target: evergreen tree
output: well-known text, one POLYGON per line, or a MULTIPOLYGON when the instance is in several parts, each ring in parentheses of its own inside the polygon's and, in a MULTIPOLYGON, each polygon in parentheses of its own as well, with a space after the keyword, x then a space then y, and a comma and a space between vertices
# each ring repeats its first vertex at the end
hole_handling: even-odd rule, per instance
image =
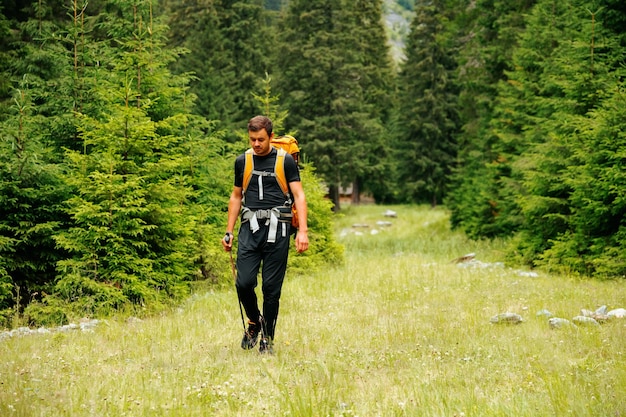
POLYGON ((67 195, 67 189, 61 177, 59 146, 68 141, 62 141, 63 133, 72 132, 72 114, 74 83, 70 70, 71 54, 58 39, 65 39, 66 28, 60 22, 59 15, 64 15, 64 9, 60 4, 54 2, 13 10, 11 45, 7 45, 8 55, 14 57, 4 68, 7 80, 13 82, 12 105, 5 108, 0 133, 2 150, 0 158, 0 201, 0 242, 0 267, 5 273, 3 297, 0 301, 0 309, 10 307, 19 313, 23 305, 13 305, 38 300, 51 291, 55 276, 55 263, 64 256, 64 251, 55 247, 53 236, 68 221, 60 206, 67 195), (6 292, 8 286, 12 286, 10 294, 6 292))
POLYGON ((99 113, 80 117, 79 127, 84 144, 84 151, 68 150, 68 173, 66 180, 73 188, 74 196, 67 201, 67 213, 73 218, 71 227, 55 236, 58 245, 71 253, 71 257, 58 263, 59 276, 56 285, 56 296, 71 304, 83 314, 106 313, 127 304, 154 306, 177 298, 186 293, 185 281, 193 277, 193 230, 196 220, 184 209, 190 193, 182 133, 185 125, 183 90, 184 81, 172 76, 165 66, 176 56, 164 48, 164 28, 153 21, 151 3, 140 1, 111 3, 109 12, 102 16, 111 37, 119 42, 114 50, 106 43, 101 44, 100 63, 93 76, 98 79, 97 100, 101 105, 99 113))
POLYGON ((385 32, 382 13, 383 8, 382 1, 360 0, 353 3, 351 36, 347 43, 354 42, 353 48, 360 53, 355 58, 360 76, 358 82, 359 88, 363 90, 363 99, 368 105, 366 119, 363 124, 363 131, 356 132, 356 137, 352 146, 354 159, 353 164, 358 167, 352 182, 353 203, 358 203, 361 191, 370 192, 378 202, 388 201, 396 187, 393 176, 389 174, 394 165, 388 128, 392 117, 395 75, 385 32), (368 146, 363 146, 365 141, 368 146))
POLYGON ((262 0, 248 0, 242 1, 224 0, 216 1, 202 0, 186 1, 178 0, 169 2, 170 45, 187 48, 188 52, 172 64, 173 71, 178 74, 190 73, 194 76, 190 84, 191 92, 198 97, 193 112, 210 120, 220 121, 219 128, 227 130, 229 137, 234 140, 233 132, 246 123, 248 119, 254 115, 255 107, 251 93, 260 89, 259 81, 273 64, 268 61, 269 51, 273 44, 273 34, 266 22, 262 0))
POLYGON ((412 23, 406 51, 407 59, 401 69, 400 80, 397 143, 399 166, 398 170, 401 193, 407 201, 418 202, 428 202, 434 206, 441 202, 445 195, 451 167, 456 155, 456 146, 455 137, 458 120, 456 105, 456 91, 453 74, 456 65, 450 54, 450 42, 447 37, 443 23, 445 19, 443 2, 436 1, 425 5, 416 6, 416 14, 412 23))
MULTIPOLYGON (((523 176, 523 193, 519 202, 524 219, 517 249, 528 263, 545 265, 585 274, 622 275, 626 269, 620 247, 623 243, 621 232, 625 211, 622 196, 623 178, 613 155, 622 153, 624 147, 623 134, 624 126, 622 118, 615 115, 614 107, 624 101, 619 92, 623 87, 625 54, 620 46, 621 33, 613 33, 603 25, 605 8, 600 6, 596 11, 589 10, 585 1, 572 1, 557 17, 564 22, 549 58, 535 78, 538 91, 534 112, 524 112, 537 124, 525 129, 523 136, 529 148, 519 159, 517 167, 523 176)), ((540 3, 530 22, 544 14, 550 3, 540 3)))
POLYGON ((462 2, 455 7, 460 11, 453 20, 459 29, 457 37, 459 48, 455 58, 458 64, 457 75, 459 90, 459 107, 461 132, 458 136, 458 157, 454 169, 451 187, 445 202, 451 210, 451 220, 453 227, 460 227, 472 237, 490 237, 509 234, 519 223, 517 218, 503 215, 502 199, 498 197, 501 186, 499 179, 502 174, 501 164, 503 160, 494 148, 497 137, 489 128, 494 115, 494 107, 498 89, 498 83, 506 79, 505 72, 513 69, 512 55, 515 50, 519 35, 523 32, 525 25, 524 15, 534 5, 535 0, 520 1, 480 0, 472 3, 462 2))
POLYGON ((372 178, 381 176, 384 161, 382 118, 386 117, 382 110, 381 91, 384 87, 389 60, 388 55, 381 56, 384 46, 370 45, 365 54, 361 48, 368 42, 383 39, 384 30, 380 23, 381 9, 380 2, 372 5, 336 0, 324 0, 306 1, 290 1, 288 9, 280 25, 281 46, 279 50, 281 60, 289 65, 281 65, 278 73, 278 88, 284 98, 289 109, 288 129, 298 131, 304 153, 314 162, 329 188, 335 209, 339 209, 339 189, 350 184, 365 185, 376 183, 372 178), (376 63, 376 57, 381 59, 376 63))
POLYGON ((34 115, 32 100, 25 91, 19 89, 14 91, 14 105, 11 113, 0 129, 0 198, 0 325, 7 325, 11 319, 12 312, 21 310, 22 306, 14 303, 24 303, 42 298, 45 292, 49 292, 55 276, 55 262, 59 260, 62 254, 55 247, 53 235, 64 223, 61 207, 62 202, 66 195, 66 188, 61 179, 59 167, 53 163, 52 149, 46 145, 40 132, 42 127, 41 118, 34 115))

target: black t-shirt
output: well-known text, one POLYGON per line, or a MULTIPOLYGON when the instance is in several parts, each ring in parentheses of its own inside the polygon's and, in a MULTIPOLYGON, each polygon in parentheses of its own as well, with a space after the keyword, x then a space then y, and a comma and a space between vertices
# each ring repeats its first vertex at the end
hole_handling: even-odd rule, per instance
MULTIPOLYGON (((259 194, 258 175, 253 174, 245 194, 245 206, 253 210, 266 209, 283 206, 286 200, 285 196, 277 181, 276 177, 272 176, 265 176, 261 177, 263 186, 263 200, 259 200, 259 194)), ((277 154, 277 150, 273 147, 271 151, 267 156, 259 156, 253 155, 254 165, 254 171, 274 172, 277 154)), ((293 158, 290 154, 286 154, 284 161, 285 175, 288 183, 300 180, 299 170, 293 158)), ((235 161, 235 174, 234 185, 238 187, 243 187, 243 177, 245 161, 245 154, 240 154, 235 161)))

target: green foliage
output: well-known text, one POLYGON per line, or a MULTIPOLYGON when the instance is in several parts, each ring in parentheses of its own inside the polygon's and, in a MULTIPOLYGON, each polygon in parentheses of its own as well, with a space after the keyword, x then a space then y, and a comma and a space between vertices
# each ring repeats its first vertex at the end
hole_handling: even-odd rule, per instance
MULTIPOLYGON (((533 86, 535 99, 521 113, 521 120, 525 120, 524 130, 516 135, 528 146, 513 167, 524 175, 522 192, 518 199, 524 219, 521 229, 520 250, 527 262, 553 269, 567 268, 570 272, 600 276, 624 276, 625 269, 619 241, 624 213, 620 195, 623 179, 613 157, 623 152, 623 120, 611 110, 622 103, 622 64, 626 58, 619 47, 619 39, 604 28, 602 23, 603 13, 590 11, 581 3, 573 1, 570 8, 554 9, 548 4, 538 4, 529 21, 529 30, 547 23, 547 11, 555 12, 562 25, 553 27, 555 32, 545 38, 540 50, 544 54, 540 60, 536 49, 532 60, 521 50, 522 61, 511 77, 524 84, 533 86)), ((529 35, 522 46, 537 46, 537 37, 529 35)))
POLYGON ((30 96, 31 90, 14 90, 14 101, 7 118, 0 128, 0 172, 2 179, 0 184, 0 265, 2 280, 2 288, 0 292, 0 308, 16 308, 18 312, 22 306, 14 304, 19 302, 26 303, 33 299, 41 298, 44 292, 49 292, 55 275, 54 263, 64 255, 54 246, 53 236, 66 219, 61 207, 62 201, 66 196, 67 188, 61 179, 59 166, 51 162, 55 157, 52 148, 46 145, 43 135, 45 125, 42 118, 35 113, 35 107, 30 96), (13 287, 19 287, 22 293, 20 301, 15 294, 13 287))
POLYGON ((384 37, 384 29, 381 23, 381 3, 332 0, 298 1, 290 2, 286 13, 279 23, 281 30, 277 59, 288 64, 278 67, 277 86, 290 112, 286 122, 287 130, 298 130, 302 151, 315 165, 319 174, 330 188, 330 194, 336 209, 339 209, 339 187, 350 185, 373 188, 384 176, 386 155, 384 129, 382 124, 388 110, 390 63, 385 45, 380 43, 384 37))
POLYGON ((23 322, 28 326, 39 326, 54 327, 64 325, 69 323, 67 315, 67 308, 57 299, 53 297, 49 297, 41 302, 34 302, 29 304, 24 311, 23 322))
MULTIPOLYGON (((591 111, 587 117, 575 119, 578 133, 574 135, 580 144, 571 150, 572 156, 556 180, 563 183, 562 187, 571 190, 567 199, 568 215, 560 218, 561 226, 543 238, 549 241, 546 250, 539 254, 537 264, 552 267, 556 265, 565 265, 573 272, 604 277, 619 276, 626 276, 626 265, 624 248, 626 205, 624 190, 626 185, 626 178, 623 167, 623 160, 626 150, 626 139, 624 128, 626 121, 622 109, 625 103, 623 94, 616 89, 611 89, 610 97, 606 98, 599 109, 591 111)), ((545 210, 539 213, 542 218, 553 216, 554 210, 545 210)), ((561 147, 571 141, 565 140, 561 147)))
POLYGON ((229 263, 228 255, 219 243, 224 234, 227 219, 226 212, 231 191, 233 186, 232 177, 234 158, 243 149, 238 146, 227 144, 214 133, 203 137, 199 137, 190 159, 193 174, 190 179, 194 191, 192 199, 193 203, 189 209, 191 215, 198 219, 193 232, 195 243, 194 261, 196 266, 194 274, 196 279, 207 279, 214 283, 230 283, 232 279, 229 263))
POLYGON ((149 305, 154 307, 180 299, 188 290, 186 282, 193 276, 194 243, 193 232, 197 220, 186 205, 193 194, 190 184, 185 131, 188 126, 183 91, 184 80, 172 76, 166 68, 166 63, 174 57, 173 52, 162 49, 162 27, 150 24, 150 4, 119 3, 118 15, 106 15, 110 34, 115 35, 119 46, 113 50, 102 44, 102 66, 109 71, 102 73, 96 68, 99 77, 94 94, 100 106, 97 112, 82 115, 77 121, 84 148, 80 151, 68 150, 66 154, 67 170, 65 181, 73 188, 73 196, 66 201, 66 210, 72 221, 71 226, 54 237, 58 245, 72 255, 58 262, 58 276, 55 295, 83 314, 107 314, 126 305, 149 305))
POLYGON ((402 161, 398 166, 398 186, 403 200, 422 203, 427 202, 434 206, 440 203, 445 196, 451 167, 456 155, 456 142, 454 137, 457 129, 458 118, 455 106, 455 87, 452 78, 455 64, 450 54, 449 43, 443 23, 445 18, 443 2, 434 2, 429 5, 416 6, 416 15, 413 20, 407 46, 407 61, 401 66, 397 130, 394 140, 397 160, 402 161))
POLYGON ((11 64, 12 56, 13 55, 9 45, 12 40, 12 35, 9 22, 3 14, 3 6, 0 4, 0 121, 4 121, 4 113, 7 106, 6 103, 10 97, 11 83, 10 84, 11 79, 9 69, 11 64))
MULTIPOLYGON (((493 113, 496 105, 498 83, 506 79, 505 71, 514 69, 512 56, 516 49, 519 34, 523 32, 525 24, 524 15, 533 5, 534 1, 514 2, 486 0, 477 2, 475 8, 469 8, 463 13, 458 14, 455 19, 457 25, 464 30, 463 35, 458 41, 458 53, 456 57, 458 65, 456 78, 460 87, 458 106, 462 128, 458 138, 458 158, 454 167, 450 190, 445 201, 447 206, 452 209, 451 220, 453 226, 458 227, 474 238, 506 236, 515 231, 521 222, 509 188, 505 186, 510 183, 510 152, 501 153, 498 145, 501 129, 492 129, 499 115, 493 113)), ((507 108, 503 113, 503 124, 517 123, 517 117, 507 108)), ((525 98, 519 98, 519 104, 523 105, 525 98)), ((508 100, 512 105, 518 101, 508 100)))
POLYGON ((188 1, 177 0, 168 2, 167 16, 170 29, 169 43, 174 46, 184 48, 189 52, 171 64, 175 74, 191 73, 190 90, 197 98, 193 108, 194 113, 219 122, 218 128, 226 131, 229 140, 235 140, 234 131, 244 125, 254 112, 255 105, 250 93, 259 89, 259 79, 276 63, 270 63, 268 59, 274 35, 271 29, 266 23, 262 0, 242 1, 225 0, 215 1, 200 0, 188 1))
MULTIPOLYGON (((14 303, 14 298, 13 293, 14 285, 11 277, 7 273, 6 269, 2 264, 5 258, 3 256, 0 260, 0 327, 8 327, 11 323, 15 310, 12 306, 14 303)), ((0 238, 0 247, 2 247, 2 241, 5 240, 0 238)))
POLYGON ((290 273, 308 273, 328 267, 342 264, 344 259, 344 247, 336 241, 334 231, 332 202, 325 198, 325 190, 321 181, 315 174, 314 166, 306 163, 300 173, 303 186, 306 196, 308 212, 309 249, 300 255, 295 252, 295 245, 291 245, 291 252, 288 263, 290 273))

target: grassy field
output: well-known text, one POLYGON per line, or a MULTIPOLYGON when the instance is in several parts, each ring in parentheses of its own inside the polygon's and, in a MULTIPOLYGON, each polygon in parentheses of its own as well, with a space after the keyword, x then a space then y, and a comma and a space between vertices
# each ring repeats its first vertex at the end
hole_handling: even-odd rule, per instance
POLYGON ((549 328, 546 318, 535 314, 545 308, 557 316, 570 319, 585 309, 626 307, 626 281, 601 282, 540 274, 536 276, 499 264, 502 254, 497 242, 470 242, 461 234, 449 232, 446 211, 418 207, 391 207, 399 216, 395 219, 381 216, 388 207, 366 206, 350 208, 336 220, 338 238, 346 247, 346 264, 308 276, 287 276, 277 331, 276 354, 269 356, 239 349, 242 327, 235 290, 197 294, 178 309, 160 317, 131 322, 111 320, 99 325, 93 333, 73 332, 15 338, 0 342, 0 416, 499 416, 626 416, 626 319, 616 319, 598 327, 549 328), (506 311, 521 314, 525 321, 517 325, 490 324, 490 317, 506 311), (475 266, 454 264, 451 260, 471 252, 477 254, 475 266), (391 226, 379 227, 377 221, 392 221, 391 226))

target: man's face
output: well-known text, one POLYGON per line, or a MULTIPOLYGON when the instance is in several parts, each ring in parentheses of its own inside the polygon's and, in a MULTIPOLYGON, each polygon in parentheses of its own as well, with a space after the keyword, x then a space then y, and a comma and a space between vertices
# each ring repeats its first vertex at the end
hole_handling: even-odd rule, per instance
POLYGON ((268 135, 265 129, 262 129, 256 132, 252 131, 248 131, 249 138, 251 147, 256 155, 260 156, 264 156, 270 153, 271 149, 271 136, 268 135))

